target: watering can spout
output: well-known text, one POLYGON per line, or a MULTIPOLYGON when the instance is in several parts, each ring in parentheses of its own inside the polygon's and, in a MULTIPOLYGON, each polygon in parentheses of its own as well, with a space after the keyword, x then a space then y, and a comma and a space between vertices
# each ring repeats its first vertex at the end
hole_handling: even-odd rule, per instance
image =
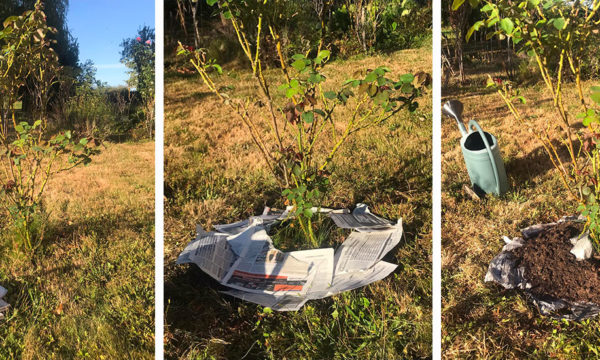
POLYGON ((466 136, 468 133, 462 119, 463 105, 460 101, 456 100, 448 100, 443 106, 442 111, 444 115, 454 118, 456 121, 462 136, 466 136))

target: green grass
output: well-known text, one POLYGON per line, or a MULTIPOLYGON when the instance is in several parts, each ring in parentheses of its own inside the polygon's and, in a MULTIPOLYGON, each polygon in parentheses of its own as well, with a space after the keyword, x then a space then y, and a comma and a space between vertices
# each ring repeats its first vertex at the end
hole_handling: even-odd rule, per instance
MULTIPOLYGON (((499 198, 491 197, 481 202, 474 202, 462 189, 463 184, 470 184, 458 142, 460 135, 454 120, 445 117, 442 122, 442 199, 443 203, 442 242, 443 353, 446 358, 488 358, 492 359, 523 358, 545 359, 600 358, 600 318, 579 322, 558 321, 542 316, 522 292, 505 290, 498 285, 483 282, 489 263, 503 246, 502 236, 517 237, 520 229, 535 224, 555 221, 562 216, 576 213, 576 204, 569 200, 556 171, 532 134, 514 120, 498 95, 484 89, 487 72, 494 76, 503 76, 503 72, 494 70, 491 65, 481 65, 477 68, 467 67, 467 85, 453 84, 443 92, 444 99, 457 98, 465 104, 464 119, 476 118, 483 128, 497 136, 506 167, 510 188, 507 194, 499 198)), ((556 118, 550 99, 542 84, 532 84, 521 88, 528 103, 517 107, 539 125, 556 118)), ((573 84, 566 84, 565 99, 566 104, 576 104, 577 97, 573 84)), ((575 114, 578 110, 577 106, 569 106, 568 110, 575 114)), ((583 86, 589 89, 590 82, 583 86)))
MULTIPOLYGON (((213 224, 236 221, 261 212, 265 205, 283 207, 280 190, 268 172, 243 125, 201 85, 199 78, 181 75, 174 73, 166 75, 165 144, 165 187, 166 201, 165 228, 165 261, 166 357, 190 359, 266 359, 366 359, 429 358, 431 354, 431 95, 426 93, 420 101, 421 107, 415 114, 400 114, 383 125, 352 137, 334 162, 332 189, 322 205, 332 207, 350 207, 359 202, 367 203, 375 213, 391 219, 404 218, 405 240, 386 259, 399 265, 397 271, 386 279, 363 288, 326 299, 310 301, 299 312, 279 313, 222 295, 218 284, 193 265, 177 266, 174 260, 192 238, 196 222, 209 230, 213 224)), ((323 70, 330 81, 341 82, 358 70, 385 65, 391 68, 393 78, 407 72, 430 71, 431 55, 429 48, 396 52, 388 56, 377 56, 331 63, 323 70)), ((248 72, 226 68, 224 77, 218 80, 220 86, 233 86, 238 94, 256 96, 257 91, 248 72)), ((281 230, 275 239, 284 249, 303 248, 288 240, 298 235, 297 231, 281 230)), ((329 241, 343 238, 343 232, 326 227, 318 235, 329 241)), ((265 74, 276 86, 280 83, 278 71, 270 70, 265 74)))
POLYGON ((50 214, 44 243, 33 255, 16 251, 9 246, 11 234, 7 228, 2 229, 0 256, 0 284, 8 289, 7 301, 13 306, 0 323, 0 358, 47 359, 51 358, 62 359, 82 358, 105 359, 131 358, 142 359, 154 359, 154 287, 153 266, 154 250, 153 231, 154 225, 153 188, 153 143, 134 144, 107 144, 107 148, 87 167, 60 174, 51 181, 45 197, 46 205, 50 214))

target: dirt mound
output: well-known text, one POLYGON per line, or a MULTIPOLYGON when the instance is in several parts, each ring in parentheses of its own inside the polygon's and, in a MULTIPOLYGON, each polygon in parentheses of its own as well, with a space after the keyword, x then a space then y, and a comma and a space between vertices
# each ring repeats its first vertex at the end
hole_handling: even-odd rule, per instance
POLYGON ((558 299, 563 299, 575 302, 588 302, 600 304, 600 261, 593 259, 582 261, 577 261, 574 255, 570 253, 572 246, 570 239, 580 234, 584 224, 571 222, 564 222, 544 230, 536 236, 527 240, 523 246, 513 250, 513 254, 519 259, 516 265, 525 267, 524 276, 532 286, 530 292, 534 295, 540 297, 551 296, 558 299))

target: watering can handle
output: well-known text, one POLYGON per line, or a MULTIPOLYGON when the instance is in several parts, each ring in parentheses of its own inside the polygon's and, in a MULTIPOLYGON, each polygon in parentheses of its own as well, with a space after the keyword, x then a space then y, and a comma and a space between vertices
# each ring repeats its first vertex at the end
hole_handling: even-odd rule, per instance
POLYGON ((493 169, 496 182, 496 189, 498 194, 500 194, 500 188, 499 175, 493 154, 492 155, 491 147, 484 132, 478 123, 474 120, 470 120, 468 124, 469 128, 469 132, 471 132, 471 127, 474 126, 479 133, 486 147, 493 169))

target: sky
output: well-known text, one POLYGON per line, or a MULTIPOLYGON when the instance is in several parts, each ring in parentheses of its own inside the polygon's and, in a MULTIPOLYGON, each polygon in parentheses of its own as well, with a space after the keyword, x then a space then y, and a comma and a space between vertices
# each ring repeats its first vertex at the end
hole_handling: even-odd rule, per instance
POLYGON ((138 29, 146 25, 155 29, 154 8, 155 0, 70 0, 67 19, 70 32, 77 40, 79 44, 79 59, 82 63, 89 59, 93 61, 97 69, 97 78, 111 86, 125 85, 128 78, 127 69, 120 61, 121 43, 124 38, 136 38, 138 29))

